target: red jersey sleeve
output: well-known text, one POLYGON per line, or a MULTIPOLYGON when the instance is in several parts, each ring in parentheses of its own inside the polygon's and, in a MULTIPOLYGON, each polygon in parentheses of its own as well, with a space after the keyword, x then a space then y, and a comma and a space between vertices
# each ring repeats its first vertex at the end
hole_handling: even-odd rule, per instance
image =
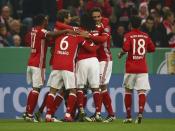
POLYGON ((148 42, 147 51, 150 52, 154 52, 155 50, 155 46, 151 39, 149 38, 148 37, 148 42))
POLYGON ((90 39, 94 41, 95 42, 99 43, 103 43, 103 42, 107 41, 108 37, 109 36, 105 33, 99 36, 96 36, 90 35, 90 39))
POLYGON ((128 52, 129 51, 131 47, 130 44, 130 40, 128 36, 126 35, 124 36, 124 40, 123 47, 122 48, 124 52, 128 52))
POLYGON ((47 35, 49 31, 45 30, 46 29, 41 29, 41 36, 42 38, 46 38, 47 35))
POLYGON ((69 25, 59 22, 56 22, 54 30, 55 29, 56 30, 60 30, 69 29, 73 30, 73 27, 69 25))
POLYGON ((99 47, 100 46, 96 46, 93 42, 89 41, 84 41, 82 44, 83 49, 84 48, 89 52, 96 52, 99 47))

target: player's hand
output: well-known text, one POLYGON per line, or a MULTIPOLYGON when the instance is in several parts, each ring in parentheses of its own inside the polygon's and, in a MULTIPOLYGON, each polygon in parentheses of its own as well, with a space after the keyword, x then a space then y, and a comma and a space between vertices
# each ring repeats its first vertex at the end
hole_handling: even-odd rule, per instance
POLYGON ((122 57, 121 53, 120 51, 117 55, 118 59, 121 59, 122 57))
POLYGON ((119 52, 117 56, 119 60, 120 59, 126 54, 126 53, 122 51, 120 52, 119 52))

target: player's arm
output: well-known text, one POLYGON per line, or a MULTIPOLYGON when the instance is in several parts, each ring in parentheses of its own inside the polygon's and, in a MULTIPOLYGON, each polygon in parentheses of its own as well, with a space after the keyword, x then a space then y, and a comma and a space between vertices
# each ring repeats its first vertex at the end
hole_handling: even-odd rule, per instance
POLYGON ((69 29, 64 29, 66 30, 60 30, 54 31, 50 31, 46 34, 46 38, 55 37, 57 37, 63 34, 65 34, 73 31, 69 29))
POLYGON ((84 36, 83 38, 83 35, 78 35, 77 37, 79 45, 79 48, 83 48, 87 50, 89 52, 96 52, 96 51, 99 47, 94 44, 94 42, 90 40, 86 40, 84 36))
POLYGON ((99 47, 99 46, 92 44, 94 45, 86 44, 88 43, 83 43, 82 46, 84 48, 89 52, 96 52, 99 47))
POLYGON ((118 55, 118 59, 120 59, 126 54, 128 54, 122 50, 118 53, 117 57, 118 55))
POLYGON ((155 50, 155 46, 151 39, 149 37, 148 40, 147 52, 154 52, 155 50))
POLYGON ((128 38, 126 34, 124 37, 124 42, 122 48, 122 49, 118 54, 118 58, 121 59, 126 53, 127 55, 127 53, 130 49, 130 41, 129 36, 128 38))
POLYGON ((63 23, 57 22, 55 25, 54 31, 55 30, 66 30, 67 29, 75 31, 80 30, 79 27, 71 26, 63 23))
POLYGON ((129 52, 131 49, 131 41, 130 36, 129 38, 126 34, 124 37, 124 38, 123 42, 124 40, 122 48, 123 52, 129 52))
POLYGON ((90 39, 96 43, 100 44, 101 42, 101 44, 105 42, 105 40, 106 42, 108 38, 108 34, 104 33, 101 35, 97 36, 89 35, 89 39, 90 39))

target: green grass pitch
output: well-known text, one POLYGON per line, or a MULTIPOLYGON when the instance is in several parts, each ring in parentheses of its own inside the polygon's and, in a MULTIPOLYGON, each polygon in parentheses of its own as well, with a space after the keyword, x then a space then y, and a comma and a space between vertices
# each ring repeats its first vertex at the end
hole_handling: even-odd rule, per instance
POLYGON ((38 123, 32 123, 26 122, 22 120, 4 120, 0 119, 0 131, 174 131, 175 129, 175 119, 143 119, 142 123, 140 124, 134 124, 136 123, 128 124, 123 124, 121 119, 118 119, 113 122, 109 123, 101 123, 93 122, 89 123, 85 122, 82 123, 78 122, 64 123, 66 122, 60 123, 44 123, 46 122, 38 123))

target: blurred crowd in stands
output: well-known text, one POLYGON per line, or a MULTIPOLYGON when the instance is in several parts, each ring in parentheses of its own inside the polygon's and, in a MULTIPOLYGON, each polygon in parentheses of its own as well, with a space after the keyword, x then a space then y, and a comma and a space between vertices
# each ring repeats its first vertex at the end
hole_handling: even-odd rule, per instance
POLYGON ((139 15, 142 19, 142 23, 141 30, 149 34, 152 39, 157 47, 175 47, 175 21, 174 17, 175 13, 175 0, 0 0, 0 47, 9 46, 29 46, 25 41, 27 32, 31 29, 32 25, 32 19, 36 14, 43 13, 49 15, 49 29, 53 30, 53 26, 56 21, 57 11, 61 9, 66 9, 70 10, 73 19, 72 24, 78 26, 79 21, 79 17, 83 12, 91 10, 94 7, 101 7, 104 17, 108 17, 110 19, 111 31, 112 47, 121 47, 123 42, 123 35, 130 29, 129 24, 129 20, 132 15, 139 15))

